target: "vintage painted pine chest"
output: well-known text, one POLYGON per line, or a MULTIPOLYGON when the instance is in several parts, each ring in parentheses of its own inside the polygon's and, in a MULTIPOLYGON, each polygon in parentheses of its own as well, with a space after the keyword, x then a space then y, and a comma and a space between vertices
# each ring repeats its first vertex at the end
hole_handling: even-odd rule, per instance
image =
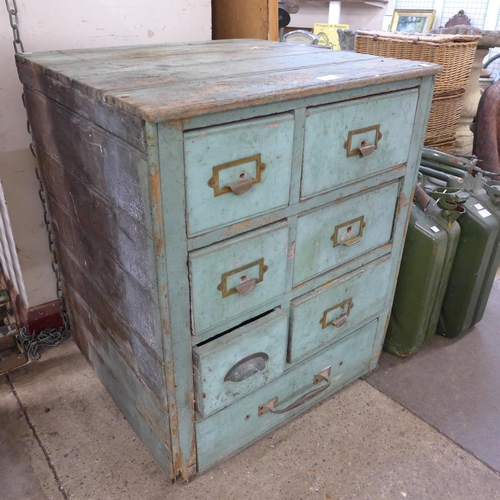
POLYGON ((208 469, 377 366, 388 318, 434 82, 440 66, 254 40, 62 51, 16 56, 42 173, 75 340, 135 430, 169 477, 188 479, 208 469))

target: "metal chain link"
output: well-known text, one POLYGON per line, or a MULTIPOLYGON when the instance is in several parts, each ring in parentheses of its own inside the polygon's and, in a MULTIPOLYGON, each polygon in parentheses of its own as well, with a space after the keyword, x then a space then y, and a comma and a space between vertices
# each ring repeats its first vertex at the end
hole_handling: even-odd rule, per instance
MULTIPOLYGON (((55 248, 54 236, 51 227, 51 223, 47 207, 47 201, 43 181, 37 160, 36 163, 35 171, 39 184, 39 189, 38 193, 43 207, 43 216, 48 236, 49 248, 53 258, 51 265, 56 277, 56 291, 57 297, 60 301, 60 312, 63 322, 63 326, 59 328, 47 328, 36 335, 36 331, 29 335, 25 327, 20 328, 19 339, 27 354, 33 359, 39 359, 40 355, 38 349, 44 346, 54 346, 67 339, 70 335, 69 321, 64 298, 61 275, 58 264, 55 248)), ((10 20, 10 24, 13 31, 13 44, 15 53, 25 52, 23 43, 20 37, 19 27, 18 12, 16 0, 5 0, 6 5, 10 20)), ((27 123, 27 130, 31 137, 30 150, 35 159, 37 158, 35 141, 30 123, 28 118, 27 123)), ((22 99, 25 109, 27 108, 25 95, 22 93, 22 99)))
POLYGON ((5 0, 6 5, 9 16, 10 24, 13 31, 13 44, 15 53, 24 53, 24 46, 20 36, 19 28, 18 11, 17 7, 16 0, 5 0), (10 4, 11 1, 12 7, 10 4))

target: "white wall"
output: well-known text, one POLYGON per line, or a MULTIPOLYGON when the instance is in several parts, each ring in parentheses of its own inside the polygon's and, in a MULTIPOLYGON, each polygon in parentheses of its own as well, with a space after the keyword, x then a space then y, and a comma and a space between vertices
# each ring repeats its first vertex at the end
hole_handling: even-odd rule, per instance
MULTIPOLYGON (((32 52, 62 49, 199 40, 209 40, 211 36, 211 0, 17 0, 20 30, 25 50, 32 52)), ((30 307, 56 299, 55 286, 41 206, 37 192, 38 186, 34 171, 34 161, 29 151, 30 138, 26 131, 26 119, 21 100, 22 87, 18 79, 13 55, 12 34, 4 1, 0 5, 0 178, 3 184, 7 201, 30 307)))
MULTIPOLYGON (((351 30, 365 29, 374 30, 378 30, 382 29, 383 21, 388 5, 393 5, 394 0, 391 0, 389 4, 382 4, 383 7, 368 5, 362 2, 356 3, 341 3, 340 24, 349 24, 351 30)), ((320 3, 310 3, 306 0, 301 0, 300 9, 297 13, 291 15, 291 19, 290 26, 298 28, 312 28, 315 23, 328 23, 328 18, 329 6, 328 2, 320 3)))

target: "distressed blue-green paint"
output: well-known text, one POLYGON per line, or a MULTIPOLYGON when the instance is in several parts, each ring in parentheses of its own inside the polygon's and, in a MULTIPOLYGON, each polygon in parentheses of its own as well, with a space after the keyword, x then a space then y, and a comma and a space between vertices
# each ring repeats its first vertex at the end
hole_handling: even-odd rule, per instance
POLYGON ((192 236, 222 226, 235 223, 288 205, 290 184, 294 123, 292 114, 286 114, 189 132, 184 135, 188 234, 192 236), (239 162, 260 154, 260 160, 266 166, 259 174, 256 160, 249 161, 218 171, 218 185, 221 189, 235 183, 255 178, 260 174, 260 182, 256 182, 247 192, 237 195, 230 192, 216 196, 214 188, 208 185, 216 167, 233 162, 239 162))
POLYGON ((273 428, 308 408, 326 396, 330 395, 348 382, 362 375, 368 371, 370 355, 376 330, 376 321, 369 324, 310 359, 298 365, 270 383, 208 418, 197 422, 196 426, 198 449, 198 468, 202 471, 213 466, 235 451, 244 447, 255 438, 265 435, 273 428), (277 396, 279 400, 279 408, 289 404, 316 387, 313 383, 314 375, 329 366, 332 368, 331 376, 332 384, 328 390, 296 409, 280 415, 266 413, 262 416, 258 417, 258 406, 277 396))
POLYGON ((376 368, 382 349, 384 338, 389 320, 404 243, 410 213, 414 187, 416 183, 427 123, 431 106, 434 87, 435 75, 422 79, 422 84, 419 90, 419 98, 416 109, 413 129, 410 138, 410 146, 407 165, 407 172, 401 183, 397 209, 395 213, 393 237, 392 265, 389 278, 389 289, 385 299, 384 311, 381 315, 377 335, 374 342, 370 371, 376 368))
POLYGON ((286 360, 286 351, 288 332, 288 318, 283 311, 277 309, 269 314, 229 333, 207 344, 193 348, 195 371, 195 389, 196 405, 199 413, 204 417, 208 416, 274 379, 284 371, 286 360), (263 353, 268 356, 262 368, 243 380, 233 381, 226 377, 232 368, 245 358, 258 353, 263 353))
POLYGON ((334 204, 311 212, 298 218, 297 236, 295 253, 294 284, 300 283, 329 269, 337 266, 367 251, 390 241, 392 235, 393 219, 399 192, 399 183, 393 182, 371 191, 365 192, 334 204), (360 239, 349 246, 341 244, 335 246, 331 238, 337 229, 339 239, 348 242, 361 234, 360 239), (360 222, 347 223, 363 217, 365 226, 360 234, 360 222), (348 227, 352 227, 351 233, 348 227))
POLYGON ((387 290, 391 263, 389 256, 385 256, 381 261, 376 261, 359 268, 352 273, 346 275, 292 301, 292 305, 289 346, 289 361, 293 362, 313 351, 321 345, 330 343, 344 336, 369 318, 381 312, 384 304, 387 290), (341 318, 345 313, 348 319, 337 327, 331 321, 341 318), (351 300, 352 308, 348 310, 348 303, 343 307, 334 307, 351 300), (327 326, 323 327, 323 316, 327 326))
POLYGON ((168 444, 159 436, 154 431, 148 422, 140 412, 135 401, 131 400, 129 396, 124 390, 118 379, 122 379, 121 374, 117 379, 111 372, 107 365, 91 346, 89 346, 89 360, 93 368, 106 389, 118 407, 165 474, 169 477, 173 477, 172 465, 172 458, 168 444))
MULTIPOLYGON (((171 439, 153 431, 147 416, 156 415, 147 400, 132 397, 140 388, 123 362, 99 346, 104 362, 91 346, 90 352, 102 380, 169 477, 190 479, 198 470, 202 472, 376 366, 380 352, 400 258, 406 220, 429 108, 436 66, 347 53, 319 52, 310 58, 310 49, 260 41, 227 41, 210 44, 197 43, 17 56, 22 82, 106 130, 102 138, 120 137, 148 157, 150 197, 145 194, 144 163, 139 161, 139 186, 133 170, 122 179, 127 185, 115 186, 117 195, 136 189, 144 199, 145 227, 154 234, 152 265, 156 272, 153 295, 157 290, 167 403, 165 431, 171 439), (205 408, 194 426, 193 369, 198 377, 213 354, 215 370, 221 372, 226 357, 241 355, 248 344, 257 350, 289 351, 289 362, 271 370, 264 386, 251 381, 241 395, 225 394, 222 407, 205 408), (261 184, 240 197, 225 194, 213 205, 207 174, 214 166, 258 153, 271 155, 261 184), (281 406, 312 389, 312 375, 332 364, 332 386, 324 394, 288 415, 256 417, 257 406, 278 395, 281 406), (261 258, 269 268, 249 296, 235 294, 222 299, 218 287, 223 273, 261 258), (356 294, 351 315, 340 336, 313 336, 319 324, 314 308, 335 302, 342 292, 356 294), (380 118, 382 135, 379 148, 366 158, 347 158, 341 136, 354 128, 367 127, 375 117, 380 118), (353 219, 364 214, 367 225, 361 240, 350 247, 334 248, 330 237, 336 225, 353 219), (266 317, 281 316, 265 336, 256 316, 280 308, 266 317), (193 351, 212 353, 192 364, 193 344, 199 344, 193 351), (292 319, 292 330, 286 328, 287 317, 292 319), (264 150, 251 149, 257 142, 264 150), (300 340, 299 329, 308 334, 300 340)), ((227 276, 229 286, 237 285, 241 273, 227 276)), ((222 394, 216 384, 201 380, 211 392, 222 394)), ((221 173, 223 183, 234 181, 230 170, 221 173)), ((351 232, 360 231, 359 222, 352 222, 351 232)), ((134 351, 137 364, 146 360, 134 351)), ((354 148, 363 139, 355 136, 354 148)), ((246 280, 255 277, 248 269, 246 280)))
POLYGON ((206 330, 232 318, 239 318, 241 314, 282 295, 286 292, 286 273, 288 249, 288 225, 284 221, 224 242, 220 244, 190 253, 189 258, 191 285, 193 327, 196 334, 202 333, 206 330), (224 297, 221 288, 224 275, 254 263, 251 267, 237 272, 227 277, 227 291, 241 284, 246 276, 247 281, 260 278, 262 264, 254 264, 262 259, 266 268, 262 281, 257 282, 253 291, 247 295, 236 293, 224 297))
POLYGON ((304 200, 299 203, 295 203, 284 209, 273 211, 272 213, 250 219, 243 224, 236 224, 211 231, 188 240, 188 247, 189 251, 199 249, 263 226, 301 214, 308 212, 312 209, 327 205, 357 193, 365 191, 378 186, 384 183, 390 182, 400 178, 405 175, 406 167, 403 165, 396 168, 338 188, 329 192, 304 200))
POLYGON ((164 274, 160 277, 162 285, 158 287, 162 294, 166 288, 166 302, 164 310, 169 316, 165 318, 169 341, 164 342, 164 353, 166 360, 167 384, 172 434, 172 446, 175 474, 187 479, 194 473, 196 455, 193 416, 194 410, 190 331, 189 284, 187 265, 186 225, 184 212, 185 202, 184 179, 184 159, 183 136, 180 124, 176 123, 158 124, 158 144, 159 172, 161 187, 161 211, 163 227, 163 248, 156 248, 164 274))
MULTIPOLYGON (((372 96, 368 98, 314 108, 307 112, 301 197, 308 197, 373 174, 399 164, 407 162, 410 144, 407 139, 411 134, 418 95, 418 91, 414 89, 397 93, 391 93, 381 96, 372 96), (361 130, 379 125, 381 136, 374 151, 367 156, 362 157, 358 154, 348 156, 346 146, 350 132, 361 130)), ((349 151, 353 151, 359 148, 363 141, 368 145, 375 144, 378 132, 374 129, 352 135, 349 151)))

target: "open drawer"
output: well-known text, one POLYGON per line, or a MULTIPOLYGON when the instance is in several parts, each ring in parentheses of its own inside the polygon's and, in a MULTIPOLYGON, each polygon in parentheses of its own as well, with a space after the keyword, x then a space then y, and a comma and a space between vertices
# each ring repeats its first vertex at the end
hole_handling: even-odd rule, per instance
POLYGON ((270 313, 207 343, 193 348, 194 384, 197 411, 201 416, 205 417, 226 406, 235 400, 242 397, 277 377, 283 372, 286 360, 286 350, 288 326, 288 318, 281 309, 276 309, 270 313))
POLYGON ((304 362, 284 372, 281 376, 216 413, 205 419, 197 421, 196 428, 198 468, 200 472, 216 465, 222 460, 229 457, 282 423, 308 408, 323 398, 335 392, 351 381, 368 372, 373 352, 378 322, 373 321, 304 362))

